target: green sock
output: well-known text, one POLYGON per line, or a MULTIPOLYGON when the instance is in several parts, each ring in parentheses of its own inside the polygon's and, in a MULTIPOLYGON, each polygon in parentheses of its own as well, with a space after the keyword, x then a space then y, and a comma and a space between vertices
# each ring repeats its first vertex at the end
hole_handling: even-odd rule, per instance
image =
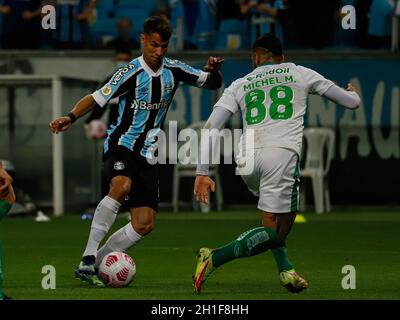
POLYGON ((8 203, 8 202, 4 200, 0 200, 0 220, 4 218, 7 214, 11 208, 12 205, 8 203))
POLYGON ((289 270, 293 269, 293 266, 288 259, 287 250, 285 246, 281 246, 283 247, 276 248, 271 250, 277 264, 280 273, 281 272, 285 270, 289 270))
POLYGON ((0 241, 0 300, 4 299, 3 298, 2 286, 3 282, 3 258, 2 245, 0 241))
POLYGON ((236 240, 226 245, 216 249, 212 257, 213 267, 216 268, 232 260, 243 257, 248 257, 256 255, 266 251, 269 249, 280 247, 282 245, 278 238, 277 233, 273 229, 266 227, 261 227, 249 230, 240 235, 236 240))

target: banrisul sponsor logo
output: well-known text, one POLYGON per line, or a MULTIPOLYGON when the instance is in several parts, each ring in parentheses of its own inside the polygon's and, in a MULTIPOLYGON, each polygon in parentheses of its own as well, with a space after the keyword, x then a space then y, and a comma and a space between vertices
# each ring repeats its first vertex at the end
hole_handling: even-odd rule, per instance
POLYGON ((133 64, 129 63, 129 64, 122 68, 120 68, 116 75, 113 78, 110 83, 110 84, 114 85, 118 84, 118 83, 122 78, 125 74, 132 70, 136 68, 135 64, 133 64))
POLYGON ((133 100, 132 105, 131 103, 131 108, 137 110, 141 109, 144 110, 157 110, 163 108, 167 108, 169 104, 169 102, 165 102, 165 101, 158 103, 150 103, 143 101, 133 100))

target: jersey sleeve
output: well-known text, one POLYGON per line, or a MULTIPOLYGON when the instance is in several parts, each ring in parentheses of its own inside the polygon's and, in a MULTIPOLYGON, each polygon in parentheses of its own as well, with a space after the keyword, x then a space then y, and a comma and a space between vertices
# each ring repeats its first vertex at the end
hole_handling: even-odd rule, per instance
POLYGON ((316 94, 323 95, 334 83, 330 80, 327 79, 317 72, 311 69, 305 67, 299 66, 298 67, 308 87, 308 90, 310 94, 316 94))
POLYGON ((216 103, 214 107, 222 107, 232 112, 233 114, 240 110, 240 106, 238 102, 237 101, 235 94, 235 82, 233 82, 229 87, 224 90, 223 94, 219 100, 216 103))
POLYGON ((340 105, 350 109, 356 109, 359 105, 361 101, 361 100, 357 92, 353 91, 347 91, 342 88, 341 88, 336 85, 332 85, 324 94, 324 96, 328 98, 330 100, 340 105))
POLYGON ((198 87, 202 87, 206 82, 208 77, 208 73, 201 70, 188 65, 178 60, 170 61, 170 67, 173 69, 178 81, 183 84, 186 84, 198 87))
POLYGON ((104 85, 99 89, 92 93, 92 96, 96 102, 99 106, 103 107, 112 99, 118 97, 123 94, 127 92, 131 88, 135 88, 135 76, 138 71, 138 66, 132 63, 130 63, 125 66, 118 69, 104 85))

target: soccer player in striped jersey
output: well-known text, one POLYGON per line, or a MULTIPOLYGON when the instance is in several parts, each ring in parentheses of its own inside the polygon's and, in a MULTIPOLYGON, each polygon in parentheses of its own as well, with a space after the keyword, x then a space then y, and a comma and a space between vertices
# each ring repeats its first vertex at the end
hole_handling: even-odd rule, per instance
MULTIPOLYGON (((12 185, 12 178, 3 167, 0 160, 0 221, 4 218, 10 210, 12 205, 15 201, 15 196, 14 191, 12 185)), ((1 241, 0 244, 0 300, 6 300, 10 298, 5 295, 2 290, 3 278, 3 255, 1 241)))
MULTIPOLYGON (((300 292, 308 287, 307 282, 297 274, 287 255, 285 241, 291 229, 298 209, 299 163, 303 133, 303 119, 307 105, 308 94, 319 94, 346 108, 355 109, 359 106, 360 98, 351 85, 344 90, 313 70, 291 63, 284 63, 283 49, 280 40, 269 33, 254 42, 252 58, 255 69, 249 74, 235 81, 228 87, 216 105, 206 124, 207 129, 220 129, 234 113, 240 112, 243 118, 244 128, 239 156, 236 160, 238 171, 252 193, 259 197, 258 208, 262 214, 263 226, 246 231, 233 241, 216 249, 202 248, 198 251, 196 269, 193 279, 195 291, 199 293, 204 282, 215 269, 237 258, 253 256, 271 250, 277 264, 282 286, 293 292, 300 292), (254 170, 249 174, 242 164, 247 162, 254 163, 254 170), (246 137, 253 134, 253 144, 246 137)), ((208 203, 208 190, 215 191, 215 184, 208 176, 208 164, 198 164, 194 192, 200 202, 208 203)), ((201 153, 206 154, 210 144, 202 142, 201 153)))
POLYGON ((150 164, 147 160, 155 150, 156 145, 153 133, 162 126, 175 92, 180 84, 184 84, 216 90, 222 85, 223 80, 219 69, 224 59, 214 57, 210 57, 203 70, 196 69, 177 60, 172 60, 165 57, 172 32, 169 22, 163 16, 152 16, 145 21, 141 40, 143 48, 143 55, 133 60, 116 71, 109 81, 100 89, 80 100, 67 116, 56 119, 50 123, 50 129, 55 133, 67 130, 75 120, 93 108, 96 103, 102 106, 115 97, 119 97, 118 121, 109 127, 107 137, 104 144, 104 163, 110 183, 109 194, 98 204, 92 223, 88 241, 81 261, 74 275, 83 281, 98 286, 103 286, 96 274, 96 269, 105 255, 113 251, 124 251, 138 243, 153 229, 158 208, 158 166, 150 164), (131 212, 131 222, 110 236, 104 246, 98 250, 99 244, 113 224, 121 204, 125 200, 129 201, 131 212))

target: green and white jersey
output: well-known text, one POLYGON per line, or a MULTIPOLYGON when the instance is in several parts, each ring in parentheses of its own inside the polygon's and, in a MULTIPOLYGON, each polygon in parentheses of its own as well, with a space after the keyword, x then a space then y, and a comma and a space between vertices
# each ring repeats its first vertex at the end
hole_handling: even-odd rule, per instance
POLYGON ((306 111, 308 94, 316 94, 323 95, 334 83, 313 70, 291 63, 265 64, 258 67, 248 75, 235 81, 227 88, 215 106, 225 108, 234 113, 241 111, 245 133, 254 128, 254 148, 275 147, 286 148, 294 151, 300 155, 302 143, 304 116, 306 111))

